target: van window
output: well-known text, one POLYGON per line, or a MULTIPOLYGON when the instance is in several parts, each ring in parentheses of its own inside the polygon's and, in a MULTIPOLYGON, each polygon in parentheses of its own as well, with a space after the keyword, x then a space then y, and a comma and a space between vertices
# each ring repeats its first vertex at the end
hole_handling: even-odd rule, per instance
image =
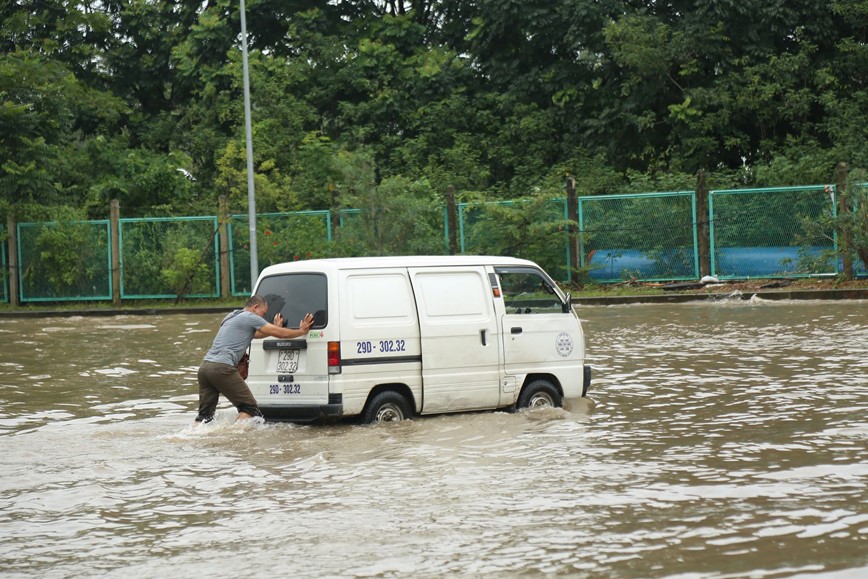
POLYGON ((496 268, 496 272, 499 276, 502 294, 507 313, 512 314, 541 314, 562 313, 562 304, 550 282, 536 269, 524 267, 515 267, 513 268, 496 268))
POLYGON ((266 299, 268 306, 267 320, 271 321, 274 315, 279 312, 286 321, 287 327, 298 328, 299 323, 306 313, 314 314, 314 321, 313 328, 324 328, 327 324, 327 279, 325 275, 318 273, 294 273, 269 276, 262 279, 257 289, 257 293, 266 299))
POLYGON ((398 274, 379 274, 377 275, 353 275, 347 278, 347 297, 350 301, 353 318, 357 320, 376 320, 378 324, 399 321, 406 321, 412 319, 413 307, 410 301, 410 292, 406 276, 398 274))

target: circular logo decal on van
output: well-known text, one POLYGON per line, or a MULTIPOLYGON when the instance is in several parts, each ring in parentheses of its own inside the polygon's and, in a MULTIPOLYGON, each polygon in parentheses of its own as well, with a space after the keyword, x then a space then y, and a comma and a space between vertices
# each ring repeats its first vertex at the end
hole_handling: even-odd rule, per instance
POLYGON ((570 334, 562 331, 556 338, 556 350, 560 356, 565 357, 569 356, 572 352, 574 348, 573 340, 570 334))

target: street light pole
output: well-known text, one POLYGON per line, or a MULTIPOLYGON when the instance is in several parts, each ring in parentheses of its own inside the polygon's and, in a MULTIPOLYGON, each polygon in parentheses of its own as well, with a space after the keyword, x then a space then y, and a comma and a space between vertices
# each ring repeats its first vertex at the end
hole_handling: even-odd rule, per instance
POLYGON ((244 0, 240 0, 240 13, 243 67, 243 82, 244 102, 246 145, 248 193, 249 231, 249 240, 251 292, 259 275, 257 237, 256 230, 256 217, 255 194, 253 166, 253 152, 249 79, 246 20, 246 10, 244 0))

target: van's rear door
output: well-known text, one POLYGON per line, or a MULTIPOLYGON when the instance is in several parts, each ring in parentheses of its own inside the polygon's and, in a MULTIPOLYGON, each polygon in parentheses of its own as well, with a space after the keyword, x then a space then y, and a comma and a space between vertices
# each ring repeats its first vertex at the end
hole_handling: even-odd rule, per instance
POLYGON ((494 408, 499 405, 500 362, 499 338, 490 285, 485 268, 481 266, 408 268, 418 309, 422 345, 423 413, 429 413, 494 408))
POLYGON ((291 340, 273 338, 255 339, 251 345, 250 375, 247 382, 267 418, 305 418, 305 411, 297 416, 293 414, 292 407, 317 407, 329 404, 328 374, 326 348, 326 342, 322 337, 328 325, 328 288, 327 277, 324 273, 299 271, 274 275, 262 278, 256 292, 268 301, 268 312, 265 317, 269 322, 280 312, 289 327, 297 328, 301 320, 307 312, 314 314, 314 325, 307 336, 291 340))

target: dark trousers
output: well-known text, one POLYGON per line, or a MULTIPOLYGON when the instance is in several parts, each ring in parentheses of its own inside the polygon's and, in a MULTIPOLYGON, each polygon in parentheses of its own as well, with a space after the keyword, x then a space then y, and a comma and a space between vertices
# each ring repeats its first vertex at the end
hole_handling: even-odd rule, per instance
POLYGON ((213 419, 220 393, 226 397, 240 412, 244 412, 253 416, 262 416, 255 398, 246 383, 238 373, 235 367, 226 364, 204 361, 199 369, 197 376, 199 388, 199 407, 196 421, 203 422, 208 422, 213 419))

